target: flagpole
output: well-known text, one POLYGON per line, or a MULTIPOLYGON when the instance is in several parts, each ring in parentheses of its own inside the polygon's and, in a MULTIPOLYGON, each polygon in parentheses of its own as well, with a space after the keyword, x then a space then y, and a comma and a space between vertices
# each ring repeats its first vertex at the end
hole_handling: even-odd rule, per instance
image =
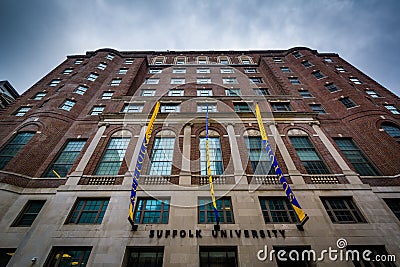
POLYGON ((147 127, 145 134, 138 157, 134 171, 132 179, 131 196, 130 195, 129 213, 128 220, 132 227, 132 231, 137 231, 138 225, 135 225, 134 212, 137 195, 136 194, 137 189, 138 185, 138 180, 140 176, 142 169, 144 158, 147 151, 147 146, 151 136, 153 129, 155 120, 159 110, 160 106, 160 102, 157 102, 150 120, 147 127))
POLYGON ((216 219, 216 223, 214 226, 214 230, 218 231, 219 229, 220 231, 219 219, 217 207, 216 205, 215 194, 212 175, 210 158, 209 149, 209 145, 208 126, 208 104, 206 104, 206 153, 207 169, 207 173, 209 180, 210 190, 213 208, 214 210, 214 214, 216 219))
POLYGON ((282 185, 285 192, 295 212, 299 218, 301 222, 296 225, 299 230, 304 230, 303 225, 308 221, 309 217, 305 213, 298 202, 285 177, 279 166, 268 139, 263 123, 259 107, 257 102, 255 110, 258 124, 262 140, 267 152, 268 156, 272 163, 272 165, 279 180, 282 185))

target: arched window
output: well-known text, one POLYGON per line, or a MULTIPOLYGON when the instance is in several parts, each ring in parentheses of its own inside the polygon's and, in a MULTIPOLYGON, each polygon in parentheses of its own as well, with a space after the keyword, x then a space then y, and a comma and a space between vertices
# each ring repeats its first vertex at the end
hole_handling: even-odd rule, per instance
POLYGON ((259 131, 255 130, 249 130, 245 132, 244 136, 249 158, 254 175, 260 175, 275 174, 273 167, 272 169, 272 164, 264 146, 259 131))
POLYGON ((308 136, 304 131, 297 129, 293 129, 288 132, 289 138, 296 151, 306 170, 310 174, 328 174, 331 173, 316 150, 308 136))
POLYGON ((8 163, 8 162, 12 160, 14 156, 16 156, 19 151, 28 143, 33 136, 35 132, 18 132, 14 137, 7 145, 3 147, 3 148, 0 152, 0 169, 3 169, 8 163))
POLYGON ((171 175, 173 155, 174 150, 175 138, 175 134, 171 131, 165 130, 158 133, 157 134, 154 140, 154 144, 152 149, 151 160, 148 175, 171 175))
POLYGON ((119 131, 121 132, 114 133, 111 138, 103 155, 100 163, 96 171, 96 175, 118 175, 123 159, 124 159, 126 150, 130 141, 130 133, 126 131, 119 131))
MULTIPOLYGON (((215 131, 209 129, 209 151, 210 159, 211 171, 213 175, 222 175, 224 170, 223 168, 223 164, 221 146, 219 134, 215 131)), ((205 130, 200 135, 200 159, 201 175, 207 175, 207 171, 206 148, 206 143, 205 130)))
POLYGON ((398 142, 400 143, 400 128, 393 124, 389 123, 383 123, 381 126, 384 131, 392 137, 398 142))

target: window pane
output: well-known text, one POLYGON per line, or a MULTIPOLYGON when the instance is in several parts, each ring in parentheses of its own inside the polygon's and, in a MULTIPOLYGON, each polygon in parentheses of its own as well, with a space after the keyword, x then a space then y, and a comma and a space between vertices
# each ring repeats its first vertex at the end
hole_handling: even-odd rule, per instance
POLYGON ((8 163, 30 140, 33 137, 34 133, 32 132, 20 132, 0 151, 0 169, 3 169, 8 163))
POLYGON ((45 265, 47 267, 57 267, 78 266, 86 266, 91 251, 91 247, 54 247, 45 265))
POLYGON ((149 175, 171 175, 172 163, 174 149, 174 145, 175 139, 174 137, 157 137, 155 139, 152 153, 151 157, 151 161, 149 171, 149 175))
POLYGON ((124 137, 126 138, 115 137, 111 139, 99 165, 97 170, 96 175, 117 175, 125 155, 126 149, 129 143, 130 138, 124 137))
POLYGON ((162 267, 163 265, 163 252, 164 248, 162 247, 136 247, 130 249, 129 257, 127 267, 131 267, 135 266, 136 267, 140 266, 153 267, 162 267))
MULTIPOLYGON (((223 170, 222 153, 221 148, 220 141, 219 137, 209 137, 209 151, 211 167, 211 171, 213 175, 219 175, 223 174, 223 170)), ((207 165, 206 156, 206 138, 204 137, 200 137, 200 155, 201 171, 201 175, 207 175, 207 170, 206 163, 207 165)))

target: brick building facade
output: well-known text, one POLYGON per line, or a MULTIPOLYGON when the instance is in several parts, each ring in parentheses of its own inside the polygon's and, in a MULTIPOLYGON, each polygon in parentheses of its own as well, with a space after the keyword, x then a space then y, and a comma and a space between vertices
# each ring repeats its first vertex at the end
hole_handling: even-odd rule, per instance
MULTIPOLYGON (((266 245, 269 249, 322 250, 330 246, 337 249, 336 242, 339 238, 347 239, 348 249, 370 249, 375 254, 392 254, 400 258, 399 210, 400 206, 400 101, 398 97, 334 53, 322 53, 302 47, 285 50, 243 51, 169 51, 147 52, 104 49, 71 56, 19 97, 17 101, 0 111, 0 196, 1 200, 0 235, 1 264, 11 266, 141 266, 146 262, 152 266, 212 266, 217 263, 223 266, 263 266, 267 263, 257 259, 257 252, 266 245), (260 105, 265 125, 278 162, 300 203, 310 218, 301 232, 296 226, 296 218, 259 145, 260 134, 254 112, 256 102, 260 105), (127 218, 132 175, 149 118, 157 100, 161 102, 161 110, 157 117, 140 180, 136 211, 138 230, 133 232, 127 218), (205 106, 209 109, 215 190, 224 220, 220 232, 213 232, 214 217, 206 211, 210 194, 204 170, 205 106)), ((275 256, 269 261, 270 266, 365 266, 351 261, 306 261, 286 265, 275 256)), ((385 262, 382 266, 395 266, 393 262, 385 262)))

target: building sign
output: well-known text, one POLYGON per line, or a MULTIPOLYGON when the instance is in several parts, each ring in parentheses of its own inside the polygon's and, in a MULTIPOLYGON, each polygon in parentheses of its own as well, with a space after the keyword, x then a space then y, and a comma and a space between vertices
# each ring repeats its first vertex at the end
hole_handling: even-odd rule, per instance
POLYGON ((204 233, 208 233, 203 236, 210 236, 217 238, 252 238, 256 239, 273 238, 285 238, 285 229, 277 230, 278 229, 264 230, 265 229, 257 230, 240 230, 242 229, 234 230, 230 229, 226 230, 211 230, 211 235, 210 234, 210 230, 204 231, 200 229, 192 230, 171 230, 149 230, 149 238, 202 238, 204 233))

